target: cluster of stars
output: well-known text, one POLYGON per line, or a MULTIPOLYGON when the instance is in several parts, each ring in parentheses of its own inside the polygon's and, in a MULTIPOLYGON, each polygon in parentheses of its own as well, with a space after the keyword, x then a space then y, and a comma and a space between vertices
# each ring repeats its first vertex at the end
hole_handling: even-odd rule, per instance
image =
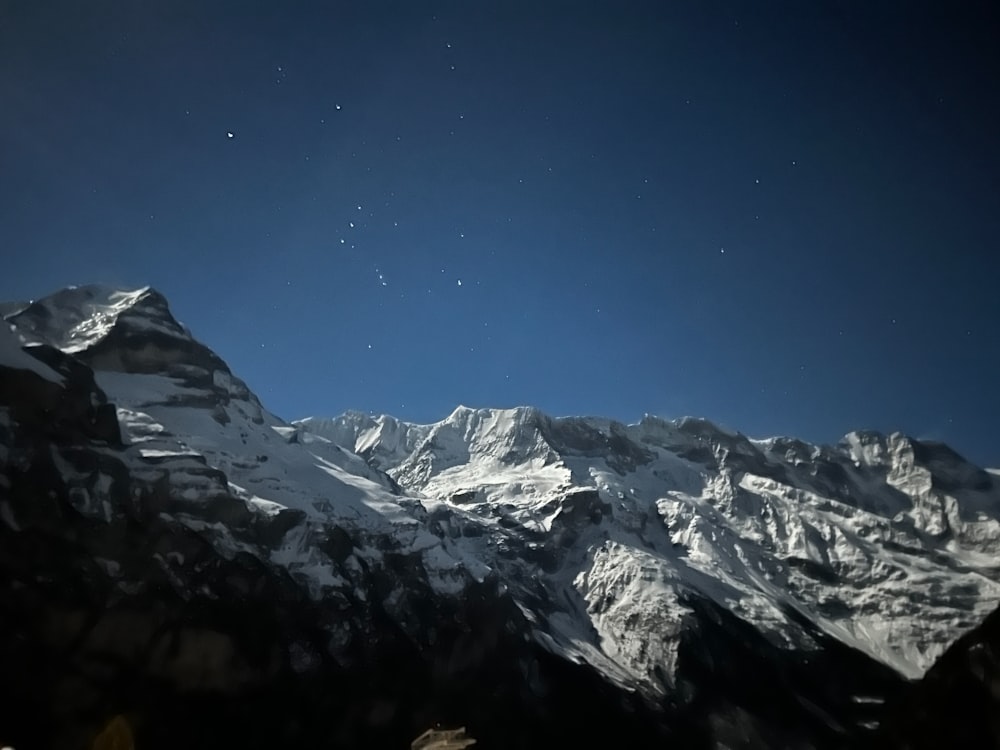
MULTIPOLYGON (((336 238, 336 245, 357 251, 358 245, 372 244, 371 239, 366 239, 365 243, 361 243, 362 232, 367 229, 377 231, 378 224, 370 224, 364 217, 358 218, 365 210, 366 202, 357 202, 349 205, 359 214, 346 220, 347 230, 344 235, 336 238)), ((379 288, 387 289, 389 285, 384 265, 380 263, 373 266, 376 284, 379 288)), ((644 196, 648 198, 647 191, 652 190, 649 176, 642 177, 642 184, 632 194, 635 200, 643 200, 644 196)), ((275 84, 282 84, 286 79, 286 72, 283 65, 277 65, 275 84)), ((467 288, 471 282, 458 276, 453 276, 454 284, 453 288, 467 288)), ((543 158, 541 166, 545 175, 554 175, 553 166, 543 163, 548 160, 543 158)), ((466 111, 459 109, 453 116, 460 122, 466 122, 466 111)), ((590 308, 598 315, 606 314, 604 307, 596 305, 590 308)), ((727 246, 718 246, 720 256, 727 256, 727 246)), ((447 58, 446 63, 452 72, 457 68, 453 61, 447 58)), ((444 45, 448 55, 452 55, 453 45, 449 42, 444 45)), ((228 139, 235 139, 235 131, 229 130, 225 132, 228 139)), ((465 240, 466 235, 465 231, 457 231, 458 240, 465 240)), ((342 111, 342 103, 335 103, 332 108, 337 112, 342 111)), ((359 157, 359 150, 350 150, 350 156, 355 159, 359 157)), ((397 143, 402 141, 402 134, 392 134, 397 143)), ((518 185, 525 186, 526 180, 524 176, 517 180, 518 185)), ((435 288, 429 287, 425 290, 429 296, 434 294, 435 288)), ((369 210, 367 219, 375 219, 375 213, 369 210)), ((761 181, 760 177, 755 177, 754 184, 760 187, 761 181)), ((374 343, 366 343, 368 351, 374 349, 374 343)), ((405 292, 399 291, 400 300, 407 298, 405 292)), ((320 124, 327 125, 327 117, 319 119, 320 124)), ((391 227, 399 227, 399 221, 391 221, 391 227)), ((468 345, 468 351, 475 352, 477 347, 468 345)), ((455 135, 455 129, 447 129, 448 135, 455 135)), ((367 143, 362 139, 360 146, 368 148, 367 143)), ((441 267, 441 274, 447 276, 446 269, 441 267)), ((307 154, 303 159, 308 162, 311 157, 307 154)), ((797 160, 791 160, 792 167, 797 164, 797 160)), ((507 223, 512 223, 512 218, 507 216, 507 223)), ((754 220, 759 220, 760 215, 754 215, 754 220)), ((483 327, 487 328, 489 324, 483 321, 483 327)), ((476 281, 472 286, 477 286, 481 283, 476 281)), ((384 226, 389 226, 390 222, 386 221, 384 226)), ((391 251, 399 248, 385 248, 391 251)), ((689 98, 685 103, 692 104, 689 98)), ((596 158, 596 154, 592 154, 592 158, 596 158)), ((656 226, 651 231, 656 232, 656 226)), ((382 260, 387 260, 383 254, 382 260)))

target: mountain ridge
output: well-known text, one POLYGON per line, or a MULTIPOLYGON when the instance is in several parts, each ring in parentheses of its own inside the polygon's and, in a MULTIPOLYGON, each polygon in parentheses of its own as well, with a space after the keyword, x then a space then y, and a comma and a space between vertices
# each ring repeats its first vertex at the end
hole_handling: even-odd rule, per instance
MULTIPOLYGON (((287 423, 269 412, 226 363, 174 319, 166 300, 154 290, 81 287, 4 309, 4 321, 21 340, 0 339, 1 531, 16 540, 35 524, 85 523, 96 529, 167 523, 177 548, 166 545, 155 559, 158 584, 183 601, 209 592, 236 612, 252 587, 209 578, 192 561, 214 556, 221 572, 240 559, 316 615, 322 643, 274 626, 276 658, 296 675, 319 675, 328 659, 346 666, 377 657, 376 643, 405 639, 415 666, 429 653, 446 660, 441 673, 455 680, 459 663, 440 656, 437 618, 450 611, 449 639, 467 631, 476 670, 492 662, 464 621, 468 597, 482 602, 526 681, 510 695, 517 711, 541 711, 544 680, 561 685, 564 664, 592 676, 597 696, 605 683, 655 709, 669 731, 703 739, 746 730, 767 746, 848 746, 878 721, 875 706, 894 693, 898 674, 916 680, 958 636, 979 624, 1000 597, 1000 480, 943 446, 895 434, 854 431, 835 446, 815 446, 793 438, 752 439, 695 417, 670 421, 648 415, 633 425, 596 417, 551 417, 534 408, 476 409, 462 406, 430 426, 356 412, 287 423), (795 721, 794 731, 755 698, 753 683, 733 682, 733 664, 760 671, 761 684, 795 721), (27 503, 41 472, 48 472, 59 517, 46 520, 27 503), (68 431, 45 427, 45 414, 61 414, 68 431), (529 677, 542 661, 546 678, 529 677), (829 719, 802 710, 803 700, 829 719)), ((151 594, 137 559, 103 546, 81 587, 101 586, 126 603, 151 594)), ((377 689, 388 689, 390 677, 369 660, 377 689)), ((33 587, 29 572, 17 567, 20 585, 33 587)))
MULTIPOLYGON (((564 440, 561 449, 575 459, 590 452, 619 459, 608 466, 618 475, 643 463, 642 449, 633 441, 649 437, 654 447, 672 449, 688 470, 699 463, 723 469, 723 476, 735 470, 750 475, 754 486, 726 487, 724 482, 712 491, 717 497, 766 490, 769 485, 790 483, 794 491, 816 494, 818 486, 839 503, 848 498, 858 511, 881 518, 898 516, 905 535, 906 527, 922 538, 952 534, 975 537, 987 543, 986 552, 997 549, 997 518, 982 522, 982 506, 990 502, 967 497, 943 502, 931 489, 937 475, 925 466, 932 451, 923 449, 924 444, 898 432, 888 436, 872 431, 853 431, 835 446, 815 446, 788 437, 752 441, 741 434, 718 428, 707 420, 686 418, 669 422, 653 416, 631 426, 600 418, 550 418, 535 409, 473 410, 464 407, 435 424, 411 426, 433 439, 433 435, 475 419, 491 421, 487 434, 495 436, 497 418, 523 431, 525 425, 564 440), (868 498, 862 490, 881 475, 886 485, 880 496, 868 498), (789 475, 789 466, 802 465, 804 452, 815 471, 789 475), (620 440, 617 453, 608 447, 615 436, 620 440), (586 438, 592 441, 588 449, 581 449, 586 438)), ((424 443, 418 444, 411 455, 387 471, 396 481, 417 491, 463 499, 466 505, 486 489, 475 476, 449 487, 433 481, 433 476, 453 474, 468 458, 444 455, 448 448, 424 443)), ((786 555, 818 576, 833 576, 828 553, 816 539, 815 529, 807 525, 799 544, 802 556, 786 555)), ((910 664, 891 659, 893 666, 911 677, 917 677, 939 652, 931 652, 910 664)), ((963 472, 977 479, 973 486, 992 491, 994 486, 987 473, 974 467, 963 472)), ((371 434, 359 433, 356 444, 375 452, 379 446, 371 434)), ((677 523, 696 522, 700 507, 690 519, 676 509, 666 512, 677 523)), ((696 527, 681 537, 698 544, 700 535, 696 527)), ((550 477, 542 493, 559 485, 559 479, 550 477)), ((320 423, 309 420, 296 423, 307 430, 320 423)), ((509 456, 493 454, 490 458, 502 465, 509 456)), ((553 466, 552 456, 540 460, 543 466, 553 466)), ((713 525, 718 525, 720 517, 709 510, 713 525)), ((483 469, 497 475, 497 466, 488 465, 483 469)), ((960 467, 970 466, 952 452, 960 467)), ((476 455, 478 440, 473 439, 471 451, 476 455)))

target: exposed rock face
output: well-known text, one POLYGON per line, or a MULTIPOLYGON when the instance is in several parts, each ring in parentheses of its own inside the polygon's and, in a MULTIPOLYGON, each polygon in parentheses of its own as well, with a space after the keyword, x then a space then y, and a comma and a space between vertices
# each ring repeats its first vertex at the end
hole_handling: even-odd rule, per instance
POLYGON ((915 675, 986 610, 997 591, 998 497, 994 478, 943 447, 903 437, 854 432, 838 447, 817 447, 787 438, 756 442, 703 421, 645 419, 636 426, 589 418, 552 419, 535 409, 477 410, 462 407, 434 426, 358 414, 291 425, 269 414, 226 364, 175 321, 159 293, 84 286, 29 304, 0 307, 28 348, 0 342, 0 672, 18 679, 0 681, 0 741, 19 747, 80 748, 119 714, 134 728, 136 747, 400 747, 435 723, 466 726, 480 747, 622 746, 856 748, 904 694, 903 673, 915 675))

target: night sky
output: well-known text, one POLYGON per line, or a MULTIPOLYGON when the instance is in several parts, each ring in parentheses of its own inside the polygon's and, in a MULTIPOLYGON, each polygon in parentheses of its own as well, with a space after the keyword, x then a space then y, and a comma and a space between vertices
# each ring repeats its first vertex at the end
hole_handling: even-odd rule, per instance
POLYGON ((360 409, 422 422, 440 420, 456 406, 536 405, 552 415, 593 414, 635 422, 645 413, 704 416, 757 438, 781 433, 831 443, 852 428, 896 429, 947 442, 979 464, 1000 465, 1000 247, 1000 27, 992 3, 898 2, 452 2, 105 2, 0 0, 0 299, 28 299, 70 284, 152 285, 168 296, 176 316, 229 363, 273 412, 288 419, 360 409))

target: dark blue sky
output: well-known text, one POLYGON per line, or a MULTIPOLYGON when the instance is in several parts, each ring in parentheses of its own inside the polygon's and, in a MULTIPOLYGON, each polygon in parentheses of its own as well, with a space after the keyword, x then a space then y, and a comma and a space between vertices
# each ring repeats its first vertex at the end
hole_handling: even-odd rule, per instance
POLYGON ((0 298, 31 298, 73 283, 151 284, 168 295, 176 315, 244 377, 269 408, 287 418, 361 408, 423 422, 441 418, 455 406, 535 405, 553 414, 600 414, 632 422, 645 413, 702 415, 757 437, 781 432, 828 443, 852 428, 896 429, 947 441, 979 463, 1000 464, 1000 316, 998 238, 1000 234, 1000 52, 1000 27, 991 3, 483 3, 46 2, 0 1, 0 298))

